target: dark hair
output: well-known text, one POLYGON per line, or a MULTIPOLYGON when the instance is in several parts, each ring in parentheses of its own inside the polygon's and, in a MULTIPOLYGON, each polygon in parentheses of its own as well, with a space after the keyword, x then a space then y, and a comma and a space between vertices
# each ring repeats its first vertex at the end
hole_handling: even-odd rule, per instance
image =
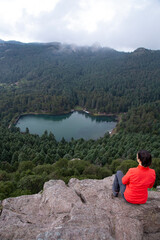
POLYGON ((146 167, 150 166, 152 161, 152 157, 150 153, 148 151, 144 150, 139 150, 141 151, 138 151, 137 155, 138 153, 138 160, 139 158, 142 164, 142 166, 146 167))

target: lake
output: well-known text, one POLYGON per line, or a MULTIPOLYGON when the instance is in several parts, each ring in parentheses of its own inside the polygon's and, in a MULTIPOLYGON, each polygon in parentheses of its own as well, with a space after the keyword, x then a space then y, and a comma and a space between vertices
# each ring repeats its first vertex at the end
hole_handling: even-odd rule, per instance
POLYGON ((92 116, 86 113, 82 113, 75 111, 75 112, 67 114, 61 115, 27 115, 21 116, 16 125, 16 127, 20 128, 21 132, 25 132, 27 127, 28 128, 31 134, 37 134, 41 136, 44 132, 46 130, 53 133, 57 141, 59 141, 64 137, 67 141, 71 140, 71 138, 77 139, 84 138, 85 140, 92 139, 97 139, 101 137, 103 137, 106 132, 111 132, 115 127, 117 123, 115 119, 113 117, 103 116, 92 116))

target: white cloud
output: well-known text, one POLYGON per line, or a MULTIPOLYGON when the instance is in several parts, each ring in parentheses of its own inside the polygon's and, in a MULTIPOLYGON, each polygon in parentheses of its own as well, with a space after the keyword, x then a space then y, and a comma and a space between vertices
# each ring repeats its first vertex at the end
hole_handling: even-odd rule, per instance
POLYGON ((134 49, 140 46, 155 49, 160 48, 160 35, 159 31, 160 13, 160 0, 77 0, 7 0, 0 0, 0 38, 6 40, 13 39, 23 41, 36 41, 43 42, 56 41, 80 44, 93 44, 94 42, 98 42, 103 45, 112 47, 118 49, 134 49))
MULTIPOLYGON (((0 35, 1 33, 1 29, 3 28, 3 24, 5 24, 7 29, 8 26, 8 34, 4 35, 4 38, 8 40, 11 39, 17 39, 19 36, 22 40, 26 38, 24 37, 30 34, 27 33, 33 32, 30 30, 34 30, 34 29, 36 25, 36 19, 38 18, 45 13, 49 13, 49 12, 53 11, 56 6, 61 0, 26 0, 0 0, 0 35), (22 26, 23 23, 23 32, 21 28, 22 33, 17 31, 19 30, 18 26, 22 26), (12 33, 10 37, 10 35, 11 31, 12 33)), ((33 36, 28 36, 28 42, 30 38, 31 40, 33 36)))
POLYGON ((106 1, 102 0, 102 1, 91 0, 85 1, 83 0, 79 2, 79 8, 77 12, 71 12, 65 16, 65 19, 68 24, 67 25, 68 28, 73 31, 79 31, 84 30, 90 33, 95 32, 98 28, 99 23, 104 23, 109 24, 113 19, 115 15, 115 11, 113 5, 111 1, 106 1))
POLYGON ((7 21, 11 21, 15 22, 21 17, 23 17, 23 13, 24 11, 28 14, 37 17, 43 12, 48 12, 52 11, 60 0, 26 0, 0 0, 0 15, 7 21))

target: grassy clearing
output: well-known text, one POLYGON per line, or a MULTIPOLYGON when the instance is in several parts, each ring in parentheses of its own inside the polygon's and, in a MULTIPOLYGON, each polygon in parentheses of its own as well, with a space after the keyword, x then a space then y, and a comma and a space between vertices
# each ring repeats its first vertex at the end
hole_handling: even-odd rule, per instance
POLYGON ((82 111, 84 109, 80 106, 76 106, 75 105, 74 110, 78 111, 82 111))

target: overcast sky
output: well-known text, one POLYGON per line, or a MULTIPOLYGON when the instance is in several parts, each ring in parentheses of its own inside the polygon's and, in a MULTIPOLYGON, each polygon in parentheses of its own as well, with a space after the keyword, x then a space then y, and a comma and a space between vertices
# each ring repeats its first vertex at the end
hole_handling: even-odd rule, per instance
POLYGON ((144 47, 150 49, 160 49, 160 0, 0 0, 0 39, 7 40, 15 40, 25 42, 54 42, 71 43, 79 45, 91 45, 99 43, 100 45, 110 47, 122 51, 132 51, 139 47, 144 47))

